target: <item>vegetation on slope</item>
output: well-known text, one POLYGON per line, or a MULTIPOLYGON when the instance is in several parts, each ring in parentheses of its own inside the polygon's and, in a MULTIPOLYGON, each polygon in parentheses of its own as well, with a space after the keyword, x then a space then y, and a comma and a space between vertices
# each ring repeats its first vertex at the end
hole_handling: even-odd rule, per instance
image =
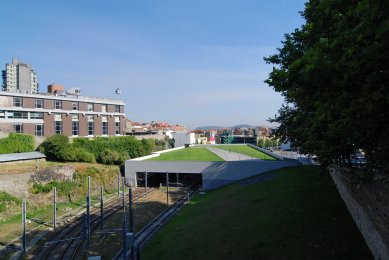
POLYGON ((156 161, 224 161, 223 159, 208 150, 209 149, 203 148, 185 148, 183 149, 177 150, 165 153, 162 153, 160 156, 149 159, 149 160, 156 161))
POLYGON ((275 158, 271 156, 253 148, 249 146, 245 145, 222 145, 214 147, 216 148, 226 150, 233 152, 244 154, 252 157, 264 160, 276 160, 275 158))
POLYGON ((317 168, 311 167, 294 167, 275 171, 215 190, 207 191, 205 195, 199 195, 192 200, 189 205, 185 208, 154 237, 142 253, 143 259, 336 259, 368 259, 372 257, 362 237, 349 214, 332 181, 327 175, 320 174, 317 168))

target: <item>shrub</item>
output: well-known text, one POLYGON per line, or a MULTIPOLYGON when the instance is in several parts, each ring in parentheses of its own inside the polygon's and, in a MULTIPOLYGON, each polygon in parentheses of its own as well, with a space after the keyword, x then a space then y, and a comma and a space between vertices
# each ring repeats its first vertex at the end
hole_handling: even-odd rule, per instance
POLYGON ((104 164, 111 165, 119 165, 124 163, 128 158, 128 153, 124 152, 119 152, 107 149, 101 153, 99 157, 99 161, 104 164))
POLYGON ((10 133, 8 137, 4 138, 0 138, 0 154, 28 152, 34 151, 35 144, 35 140, 34 136, 26 134, 12 133, 10 133))
POLYGON ((3 212, 7 210, 7 204, 13 203, 17 205, 21 205, 21 199, 15 197, 7 193, 3 192, 0 191, 0 212, 3 212))
POLYGON ((91 153, 86 151, 86 150, 78 148, 74 148, 76 157, 76 161, 82 162, 95 163, 96 161, 94 154, 91 153))
POLYGON ((58 195, 67 195, 71 193, 77 185, 76 183, 66 180, 62 181, 52 181, 48 183, 44 184, 38 183, 34 183, 31 189, 30 190, 31 193, 35 194, 44 193, 48 193, 52 191, 54 186, 55 188, 56 186, 58 195))
POLYGON ((73 144, 75 147, 82 148, 91 153, 100 161, 101 156, 104 151, 107 150, 115 151, 121 153, 121 158, 125 155, 134 158, 150 154, 153 149, 155 145, 153 139, 145 139, 141 141, 136 140, 134 136, 121 136, 119 137, 98 137, 92 140, 85 138, 77 138, 73 139, 73 144))
POLYGON ((79 147, 75 147, 73 144, 69 143, 68 137, 61 134, 57 134, 46 139, 40 146, 40 151, 44 153, 48 160, 68 161, 89 162, 91 163, 96 162, 95 155, 82 148, 83 140, 79 140, 79 147))
POLYGON ((72 149, 67 136, 61 134, 57 134, 48 138, 40 145, 39 150, 46 155, 47 160, 51 160, 66 161, 65 157, 68 157, 71 152, 69 149, 72 149))

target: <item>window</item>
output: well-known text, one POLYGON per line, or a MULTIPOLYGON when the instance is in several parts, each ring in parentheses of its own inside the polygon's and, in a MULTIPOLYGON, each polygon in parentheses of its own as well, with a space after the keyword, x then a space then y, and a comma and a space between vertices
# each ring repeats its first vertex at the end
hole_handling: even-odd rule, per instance
POLYGON ((93 122, 88 122, 88 135, 94 135, 94 122, 92 121, 93 122))
POLYGON ((78 110, 78 104, 79 106, 78 102, 72 102, 72 110, 78 110))
POLYGON ((54 120, 57 121, 62 121, 62 115, 60 114, 55 114, 54 116, 54 120))
POLYGON ((41 99, 35 99, 35 108, 43 108, 43 100, 41 99))
POLYGON ((43 113, 41 112, 31 112, 30 115, 30 119, 43 119, 43 113))
POLYGON ((107 112, 107 105, 101 105, 101 110, 103 113, 107 112))
POLYGON ((28 119, 28 112, 21 112, 15 111, 12 111, 8 112, 8 118, 13 119, 28 119))
POLYGON ((62 134, 62 121, 55 121, 55 134, 62 134))
POLYGON ((14 132, 19 133, 23 133, 23 125, 21 124, 15 124, 13 125, 14 129, 14 132))
POLYGON ((93 115, 88 115, 87 118, 88 121, 92 121, 93 123, 94 117, 93 115))
POLYGON ((73 114, 71 115, 72 117, 72 121, 78 121, 79 119, 79 118, 78 114, 73 114))
POLYGON ((5 116, 5 111, 0 111, 0 118, 3 118, 4 120, 5 116))
POLYGON ((38 136, 43 136, 44 132, 44 126, 42 124, 39 124, 35 125, 35 135, 38 136))
POLYGON ((120 105, 115 105, 115 111, 116 113, 120 113, 120 105))
POLYGON ((118 135, 120 134, 120 122, 115 122, 115 134, 118 135))
POLYGON ((88 103, 87 106, 87 111, 92 111, 93 112, 94 111, 94 107, 93 104, 88 103))
POLYGON ((108 133, 108 126, 107 122, 102 122, 102 135, 107 135, 108 133))
POLYGON ((79 128, 79 122, 77 121, 73 121, 72 124, 72 135, 74 136, 78 136, 79 128))
POLYGON ((62 101, 60 100, 55 100, 55 109, 62 109, 62 101))
POLYGON ((14 97, 13 100, 13 106, 16 107, 22 107, 22 98, 20 97, 14 97))

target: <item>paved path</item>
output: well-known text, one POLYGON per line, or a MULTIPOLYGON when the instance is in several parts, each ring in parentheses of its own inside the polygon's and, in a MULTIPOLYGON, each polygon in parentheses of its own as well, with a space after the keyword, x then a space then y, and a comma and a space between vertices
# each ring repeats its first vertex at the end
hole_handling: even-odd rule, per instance
POLYGON ((207 149, 220 157, 226 161, 233 161, 252 160, 259 160, 258 158, 254 158, 244 154, 233 152, 232 152, 225 150, 211 147, 207 147, 207 149))

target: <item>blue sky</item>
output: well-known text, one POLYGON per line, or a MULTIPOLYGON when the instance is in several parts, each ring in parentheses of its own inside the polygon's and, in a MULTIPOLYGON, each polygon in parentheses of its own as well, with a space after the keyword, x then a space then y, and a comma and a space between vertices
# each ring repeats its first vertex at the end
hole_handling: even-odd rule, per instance
POLYGON ((271 1, 249 0, 159 0, 85 1, 2 1, 0 9, 0 24, 2 29, 0 45, 0 64, 2 68, 15 57, 26 63, 31 64, 37 73, 41 92, 45 92, 48 84, 53 83, 64 84, 65 88, 80 87, 83 95, 116 98, 126 100, 126 115, 129 119, 143 122, 154 121, 165 121, 175 124, 181 123, 192 128, 205 125, 229 126, 242 123, 257 125, 269 124, 265 121, 276 114, 283 101, 282 97, 263 82, 272 68, 263 61, 263 57, 274 53, 281 44, 284 33, 288 33, 301 26, 303 20, 298 12, 304 10, 304 0, 275 0, 271 1), (122 90, 121 97, 114 94, 116 87, 122 90))

